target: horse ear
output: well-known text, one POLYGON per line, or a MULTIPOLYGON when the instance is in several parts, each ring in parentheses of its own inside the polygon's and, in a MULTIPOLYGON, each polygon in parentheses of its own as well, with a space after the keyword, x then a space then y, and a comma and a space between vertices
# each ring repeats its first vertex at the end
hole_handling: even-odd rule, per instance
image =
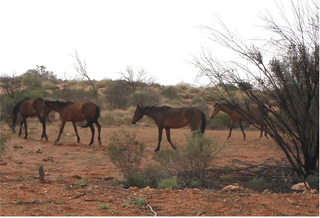
POLYGON ((137 108, 140 108, 140 106, 141 105, 137 104, 137 108))

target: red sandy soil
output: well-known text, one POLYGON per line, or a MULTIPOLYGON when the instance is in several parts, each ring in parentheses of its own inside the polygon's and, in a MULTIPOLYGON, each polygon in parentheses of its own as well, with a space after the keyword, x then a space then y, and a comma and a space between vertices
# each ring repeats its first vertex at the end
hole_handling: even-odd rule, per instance
MULTIPOLYGON (((141 189, 134 187, 125 190, 119 186, 114 186, 122 177, 121 173, 110 161, 105 153, 105 149, 108 144, 111 133, 123 129, 135 132, 139 141, 145 144, 146 163, 153 158, 157 140, 157 127, 102 127, 102 146, 98 145, 97 138, 93 146, 88 146, 91 135, 89 128, 80 130, 81 143, 76 143, 76 137, 70 122, 66 126, 59 145, 52 145, 58 134, 59 123, 49 124, 47 132, 50 141, 41 141, 41 124, 34 119, 28 119, 29 129, 29 136, 27 140, 12 133, 6 125, 1 127, 2 135, 7 138, 7 149, 2 156, 0 164, 0 215, 5 216, 145 216, 153 216, 154 212, 159 216, 315 216, 319 216, 319 194, 285 193, 266 191, 257 191, 246 188, 238 191, 222 191, 221 187, 228 186, 227 182, 221 185, 217 179, 211 189, 187 189, 177 190, 145 188, 141 189), (41 164, 44 168, 46 183, 40 183, 38 169, 41 164), (143 198, 148 205, 138 203, 143 198), (87 181, 87 183, 81 186, 80 181, 87 181)), ((227 141, 228 130, 220 131, 207 130, 205 135, 226 147, 212 162, 210 168, 214 169, 232 165, 236 160, 257 165, 269 162, 275 162, 288 164, 283 153, 272 141, 265 138, 258 140, 259 131, 247 131, 247 145, 243 141, 241 131, 234 130, 232 137, 227 141)), ((189 129, 172 130, 171 137, 176 146, 184 146, 186 142, 186 135, 191 133, 189 129)), ((164 135, 161 150, 167 150, 171 148, 164 135)))

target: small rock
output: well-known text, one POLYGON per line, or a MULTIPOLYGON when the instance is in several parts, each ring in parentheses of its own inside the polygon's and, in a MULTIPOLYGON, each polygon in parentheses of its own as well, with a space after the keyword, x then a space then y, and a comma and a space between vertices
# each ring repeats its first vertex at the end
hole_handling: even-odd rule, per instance
POLYGON ((267 189, 263 191, 262 194, 267 195, 265 194, 270 194, 271 192, 267 189))
POLYGON ((229 185, 225 187, 221 190, 224 191, 241 191, 245 189, 244 187, 235 185, 229 185))
POLYGON ((303 195, 308 194, 318 194, 318 190, 316 189, 309 189, 311 190, 305 189, 307 190, 303 191, 302 195, 303 193, 303 195))
POLYGON ((311 189, 310 185, 306 182, 307 183, 300 183, 296 184, 291 187, 291 190, 298 191, 302 191, 309 190, 311 189))

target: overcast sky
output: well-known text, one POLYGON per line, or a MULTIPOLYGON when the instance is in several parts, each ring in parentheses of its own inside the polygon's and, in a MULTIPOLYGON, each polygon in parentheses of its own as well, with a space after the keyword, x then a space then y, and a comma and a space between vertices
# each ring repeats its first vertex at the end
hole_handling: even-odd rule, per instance
MULTIPOLYGON (((43 65, 60 77, 74 78, 76 72, 73 67, 75 60, 72 56, 76 50, 81 58, 86 60, 89 77, 99 80, 106 78, 117 79, 121 76, 116 72, 125 72, 127 66, 131 66, 136 71, 142 68, 151 76, 155 76, 160 84, 174 85, 180 82, 193 83, 198 71, 190 63, 194 56, 199 56, 202 47, 211 48, 213 56, 224 59, 229 57, 227 52, 216 45, 199 29, 200 24, 214 27, 213 17, 218 14, 231 29, 237 29, 239 33, 245 37, 254 38, 262 35, 261 28, 257 27, 260 22, 258 16, 267 11, 275 14, 278 10, 274 0, 195 0, 191 1, 163 0, 154 1, 150 0, 116 0, 112 1, 102 0, 55 0, 50 1, 20 0, 0 0, 0 26, 1 30, 0 39, 0 74, 10 74, 14 72, 20 75, 30 69, 35 69, 37 65, 43 65)), ((290 0, 282 0, 283 4, 290 5, 290 0)))

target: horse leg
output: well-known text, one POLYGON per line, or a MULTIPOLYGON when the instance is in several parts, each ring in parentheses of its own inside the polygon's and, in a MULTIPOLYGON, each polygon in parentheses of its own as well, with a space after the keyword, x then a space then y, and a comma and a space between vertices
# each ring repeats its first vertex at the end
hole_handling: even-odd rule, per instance
POLYGON ((60 129, 59 134, 57 138, 54 143, 56 144, 60 139, 62 133, 65 125, 66 121, 62 121, 60 129))
POLYGON ((154 152, 158 152, 160 149, 160 144, 162 139, 162 135, 163 129, 162 127, 158 127, 158 145, 156 149, 155 148, 154 152))
POLYGON ((95 123, 98 129, 98 141, 100 146, 101 144, 101 139, 100 135, 101 131, 101 126, 99 122, 97 120, 95 123))
POLYGON ((265 137, 268 139, 269 139, 268 136, 268 135, 266 131, 266 126, 264 126, 265 137))
POLYGON ((261 130, 259 140, 261 139, 263 134, 264 128, 264 126, 261 126, 261 130))
POLYGON ((239 121, 239 125, 243 134, 244 139, 245 141, 246 137, 242 124, 242 123, 243 122, 239 121))
POLYGON ((76 124, 73 120, 72 122, 74 129, 75 132, 77 137, 77 142, 79 143, 80 142, 80 138, 78 133, 76 124))
POLYGON ((176 148, 171 141, 170 134, 170 128, 165 128, 167 137, 167 139, 173 149, 177 149, 176 148))
POLYGON ((230 135, 226 138, 229 139, 231 136, 232 128, 233 128, 235 121, 231 120, 231 124, 229 134, 230 135))
POLYGON ((25 138, 26 140, 28 136, 27 127, 27 123, 26 119, 24 119, 25 133, 25 138))
POLYGON ((89 144, 89 146, 93 144, 94 140, 94 138, 95 130, 93 125, 88 126, 90 127, 92 135, 91 140, 89 144))
POLYGON ((22 120, 20 124, 20 128, 19 131, 18 136, 21 136, 22 128, 22 126, 24 122, 24 120, 22 120))
POLYGON ((42 134, 41 139, 45 138, 47 142, 48 140, 48 138, 46 134, 46 118, 44 117, 39 117, 39 119, 42 124, 43 130, 42 134))

